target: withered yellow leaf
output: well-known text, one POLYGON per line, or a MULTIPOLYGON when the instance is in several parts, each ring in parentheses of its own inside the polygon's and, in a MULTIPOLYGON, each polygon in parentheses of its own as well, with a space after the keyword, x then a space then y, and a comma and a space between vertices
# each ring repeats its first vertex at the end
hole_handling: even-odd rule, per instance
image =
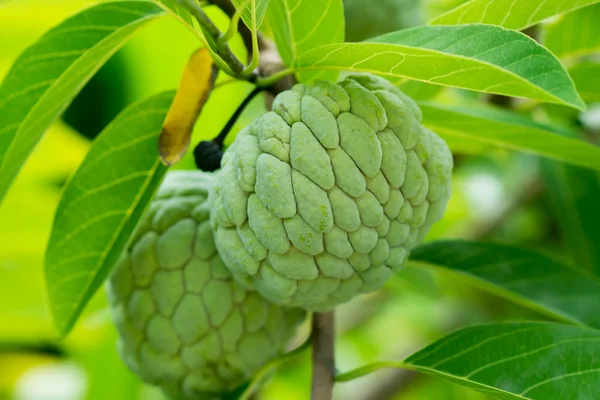
POLYGON ((182 159, 189 145, 194 125, 212 89, 217 73, 217 69, 209 52, 205 47, 196 51, 190 58, 183 72, 177 92, 165 119, 159 139, 159 151, 162 162, 167 166, 175 164, 182 159))

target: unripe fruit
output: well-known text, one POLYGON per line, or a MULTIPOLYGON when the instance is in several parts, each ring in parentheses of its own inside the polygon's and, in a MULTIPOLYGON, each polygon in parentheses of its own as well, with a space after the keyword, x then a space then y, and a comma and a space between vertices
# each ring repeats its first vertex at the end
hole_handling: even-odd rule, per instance
POLYGON ((308 86, 300 84, 278 95, 273 102, 273 111, 266 113, 241 131, 222 159, 222 167, 209 199, 217 249, 237 280, 277 303, 318 311, 328 310, 358 294, 379 289, 394 271, 404 266, 410 250, 421 241, 433 223, 441 218, 450 195, 452 156, 444 141, 421 125, 421 111, 413 101, 386 80, 370 75, 355 75, 337 84, 318 82, 308 86))
POLYGON ((246 290, 235 282, 216 251, 209 221, 209 210, 206 200, 209 188, 213 185, 213 175, 197 171, 176 171, 169 173, 139 225, 133 238, 107 286, 113 316, 120 336, 118 346, 121 357, 131 370, 147 382, 159 386, 174 399, 221 399, 223 395, 249 380, 261 367, 283 352, 297 325, 304 316, 304 311, 286 309, 267 301, 256 292, 246 290))

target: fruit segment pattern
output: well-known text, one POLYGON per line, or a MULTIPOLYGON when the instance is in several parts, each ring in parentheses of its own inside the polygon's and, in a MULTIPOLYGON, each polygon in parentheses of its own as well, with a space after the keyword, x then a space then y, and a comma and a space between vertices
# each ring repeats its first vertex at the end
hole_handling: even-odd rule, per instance
POLYGON ((284 352, 286 345, 304 316, 304 311, 286 309, 267 301, 255 291, 249 291, 235 282, 216 250, 210 223, 207 196, 214 179, 211 174, 195 171, 175 171, 169 173, 137 228, 127 250, 118 264, 107 286, 111 309, 119 334, 118 348, 121 356, 129 368, 146 382, 157 385, 174 399, 217 399, 252 378, 261 367, 284 352))
POLYGON ((371 292, 381 287, 392 273, 405 265, 410 250, 421 241, 432 225, 442 217, 450 196, 452 156, 444 141, 421 125, 422 114, 415 102, 386 80, 372 75, 351 75, 336 84, 320 81, 310 85, 299 84, 275 97, 272 111, 261 116, 240 132, 223 157, 219 174, 209 198, 216 245, 226 265, 240 283, 276 303, 316 311, 329 310, 361 293, 371 292))

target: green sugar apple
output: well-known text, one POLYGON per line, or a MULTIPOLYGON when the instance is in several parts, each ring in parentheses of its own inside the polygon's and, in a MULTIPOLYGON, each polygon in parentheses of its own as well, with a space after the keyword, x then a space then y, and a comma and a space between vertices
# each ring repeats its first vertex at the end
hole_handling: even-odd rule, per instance
POLYGON ((394 271, 404 266, 410 250, 419 243, 432 225, 442 217, 450 194, 452 156, 444 141, 421 125, 421 112, 415 102, 386 80, 370 75, 353 75, 338 83, 318 82, 308 86, 299 83, 291 90, 280 93, 273 102, 273 110, 261 116, 240 132, 223 157, 218 178, 209 197, 216 244, 222 258, 237 280, 249 288, 255 288, 272 302, 316 311, 325 311, 350 300, 354 295, 379 289, 394 271))
POLYGON ((256 292, 246 290, 235 282, 216 251, 209 219, 209 211, 206 198, 213 181, 211 174, 194 171, 177 171, 169 173, 139 225, 130 244, 107 285, 112 314, 119 333, 118 349, 122 358, 129 368, 146 382, 159 386, 174 399, 216 399, 247 381, 264 365, 283 352, 296 327, 302 320, 304 312, 300 310, 288 310, 267 301, 256 292))
POLYGON ((425 18, 421 0, 344 0, 345 29, 346 41, 354 42, 366 40, 383 34, 424 24, 425 18))

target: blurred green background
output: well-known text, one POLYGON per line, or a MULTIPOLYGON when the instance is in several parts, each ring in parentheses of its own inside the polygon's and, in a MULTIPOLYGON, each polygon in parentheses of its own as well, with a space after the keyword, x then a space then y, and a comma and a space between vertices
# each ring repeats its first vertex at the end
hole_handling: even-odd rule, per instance
MULTIPOLYGON (((98 295, 73 333, 68 338, 59 341, 53 329, 46 305, 43 266, 45 247, 62 187, 80 163, 94 138, 119 111, 132 102, 163 90, 176 88, 184 63, 199 44, 193 35, 173 19, 161 19, 142 30, 98 72, 59 121, 52 126, 27 163, 0 208, 0 400, 145 400, 162 399, 160 392, 143 384, 128 372, 116 355, 115 333, 106 310, 103 292, 98 295)), ((395 277, 379 292, 359 298, 339 308, 338 319, 337 365, 342 371, 379 359, 399 359, 449 331, 466 325, 496 319, 540 318, 529 312, 472 288, 448 276, 431 274, 408 268, 395 277)), ((548 193, 539 182, 540 161, 534 157, 489 150, 484 156, 457 153, 452 199, 444 220, 435 227, 426 240, 445 238, 499 239, 532 247, 561 249, 556 222, 553 218, 548 193)), ((0 3, 0 81, 21 52, 55 24, 95 1, 75 0, 14 0, 0 3)), ((336 398, 352 400, 403 399, 486 399, 483 395, 426 377, 395 371, 382 371, 367 377, 336 386, 336 398), (401 386, 401 393, 393 394, 401 386)), ((236 82, 219 87, 212 95, 196 127, 192 144, 216 134, 252 87, 248 84, 236 82)), ((308 399, 310 365, 307 353, 299 360, 281 368, 261 392, 261 399, 278 400, 308 399)), ((432 99, 445 103, 470 103, 485 99, 480 95, 408 82, 404 89, 414 97, 432 99)), ((455 0, 428 0, 415 15, 426 20, 460 3, 455 0)), ((234 132, 264 110, 264 101, 258 97, 243 115, 234 132)), ((222 27, 228 21, 217 9, 209 13, 222 27)), ((188 155, 176 168, 194 168, 192 158, 188 155)), ((236 39, 234 45, 236 52, 244 53, 241 40, 236 39)))

